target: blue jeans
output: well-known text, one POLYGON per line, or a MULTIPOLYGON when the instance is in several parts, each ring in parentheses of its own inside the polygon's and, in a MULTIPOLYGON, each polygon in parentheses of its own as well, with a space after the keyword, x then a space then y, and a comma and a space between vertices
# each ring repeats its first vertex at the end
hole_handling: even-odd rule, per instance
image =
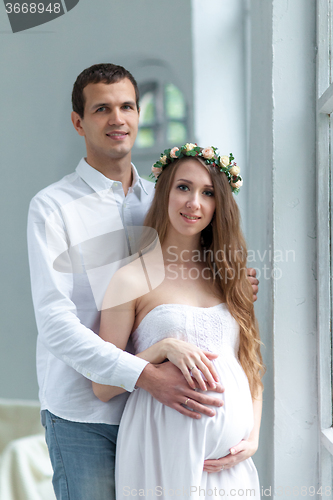
POLYGON ((75 422, 64 420, 46 410, 42 410, 42 423, 45 428, 46 438, 54 474, 52 481, 57 500, 115 500, 115 492, 114 475, 116 442, 118 430, 118 425, 113 425, 75 422))

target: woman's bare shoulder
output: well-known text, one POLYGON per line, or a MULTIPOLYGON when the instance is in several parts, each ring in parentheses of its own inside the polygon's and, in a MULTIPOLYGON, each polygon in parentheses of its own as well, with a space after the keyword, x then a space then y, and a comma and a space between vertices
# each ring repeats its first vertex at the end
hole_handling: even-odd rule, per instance
POLYGON ((117 270, 111 279, 104 297, 103 304, 103 309, 117 306, 134 300, 149 292, 150 288, 147 277, 147 273, 140 258, 138 258, 117 270))

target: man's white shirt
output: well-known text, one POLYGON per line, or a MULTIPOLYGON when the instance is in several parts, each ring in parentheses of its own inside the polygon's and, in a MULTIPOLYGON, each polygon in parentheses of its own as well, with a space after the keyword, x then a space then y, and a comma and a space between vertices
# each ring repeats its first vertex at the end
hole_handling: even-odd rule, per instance
POLYGON ((89 165, 82 158, 75 172, 39 192, 31 201, 28 219, 28 245, 32 292, 38 331, 37 346, 37 371, 41 409, 46 409, 64 419, 80 422, 118 424, 128 393, 117 396, 107 403, 101 402, 92 392, 91 381, 122 387, 131 393, 137 380, 147 363, 99 338, 98 333, 103 296, 111 275, 135 250, 138 234, 135 228, 142 226, 153 196, 154 184, 139 177, 133 165, 133 182, 125 198, 121 183, 107 178, 89 165))

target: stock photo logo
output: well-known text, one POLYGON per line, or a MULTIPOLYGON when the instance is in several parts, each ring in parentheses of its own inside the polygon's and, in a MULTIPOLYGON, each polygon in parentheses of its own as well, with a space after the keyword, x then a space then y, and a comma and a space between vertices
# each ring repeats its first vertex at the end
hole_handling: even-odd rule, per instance
POLYGON ((13 33, 17 33, 49 22, 65 14, 75 7, 78 4, 80 0, 42 0, 34 2, 21 0, 9 2, 4 0, 5 7, 13 33))

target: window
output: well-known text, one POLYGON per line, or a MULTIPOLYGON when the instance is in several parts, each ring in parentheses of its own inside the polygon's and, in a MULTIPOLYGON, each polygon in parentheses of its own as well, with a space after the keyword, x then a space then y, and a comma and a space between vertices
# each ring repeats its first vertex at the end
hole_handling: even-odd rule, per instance
POLYGON ((140 106, 141 110, 139 128, 136 146, 140 149, 152 148, 156 147, 162 150, 169 145, 182 145, 186 140, 188 135, 186 103, 183 94, 177 86, 170 82, 167 83, 155 81, 150 81, 139 85, 140 95, 140 106))
POLYGON ((138 84, 140 95, 140 115, 138 135, 132 151, 132 160, 143 178, 149 178, 151 167, 157 160, 162 152, 167 148, 183 144, 187 142, 196 142, 193 133, 193 111, 192 107, 193 95, 193 77, 190 65, 181 65, 174 63, 174 67, 162 59, 149 59, 137 59, 134 65, 128 65, 138 84))
POLYGON ((318 366, 320 433, 321 444, 320 449, 320 485, 332 485, 333 430, 332 423, 332 335, 331 331, 332 317, 332 252, 331 248, 332 236, 332 167, 332 133, 333 93, 332 72, 333 52, 332 41, 333 3, 329 0, 319 0, 317 4, 318 27, 317 32, 318 57, 317 76, 317 206, 318 295, 318 333, 319 337, 318 366))

